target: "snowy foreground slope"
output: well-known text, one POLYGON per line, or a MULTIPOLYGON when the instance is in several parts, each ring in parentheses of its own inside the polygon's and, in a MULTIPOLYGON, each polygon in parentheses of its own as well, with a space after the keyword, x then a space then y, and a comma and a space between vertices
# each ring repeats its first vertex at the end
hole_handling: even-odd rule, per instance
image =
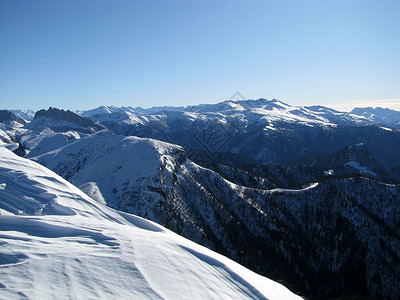
POLYGON ((187 240, 156 224, 133 215, 115 211, 94 201, 77 188, 46 168, 26 159, 17 156, 1 146, 0 148, 0 298, 18 298, 41 299, 51 298, 76 299, 144 299, 177 299, 181 298, 214 299, 301 299, 280 284, 261 276, 218 254, 187 240))

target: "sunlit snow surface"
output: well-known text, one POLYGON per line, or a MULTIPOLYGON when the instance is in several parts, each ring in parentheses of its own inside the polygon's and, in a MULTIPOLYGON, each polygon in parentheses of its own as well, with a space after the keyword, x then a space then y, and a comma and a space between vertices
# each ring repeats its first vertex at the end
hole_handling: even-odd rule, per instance
POLYGON ((156 224, 133 215, 115 211, 95 201, 51 171, 33 162, 15 155, 7 149, 0 147, 0 299, 7 299, 171 299, 301 299, 282 285, 259 275, 218 254, 187 240, 156 224))

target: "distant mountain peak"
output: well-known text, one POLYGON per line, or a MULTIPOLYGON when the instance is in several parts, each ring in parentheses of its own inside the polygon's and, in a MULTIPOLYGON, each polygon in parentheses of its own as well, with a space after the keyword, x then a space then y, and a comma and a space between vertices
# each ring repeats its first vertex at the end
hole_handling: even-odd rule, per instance
POLYGON ((9 121, 14 121, 23 125, 27 124, 25 123, 27 122, 23 119, 17 116, 16 115, 16 114, 10 111, 6 110, 0 110, 0 122, 9 121))
POLYGON ((44 109, 37 111, 35 115, 34 120, 36 120, 42 117, 52 119, 58 121, 66 121, 84 127, 97 127, 97 125, 92 121, 84 117, 82 117, 75 113, 69 110, 65 110, 51 107, 47 110, 44 110, 44 109))
POLYGON ((400 111, 398 111, 387 108, 375 107, 377 108, 367 107, 363 108, 357 107, 350 112, 350 114, 358 115, 363 117, 367 119, 381 124, 385 126, 391 127, 396 129, 400 129, 400 111))
POLYGON ((290 105, 286 103, 274 98, 270 100, 264 98, 260 98, 255 100, 251 99, 245 100, 233 101, 235 102, 242 105, 243 107, 248 108, 264 108, 269 107, 274 108, 272 107, 281 108, 285 108, 290 107, 290 105))

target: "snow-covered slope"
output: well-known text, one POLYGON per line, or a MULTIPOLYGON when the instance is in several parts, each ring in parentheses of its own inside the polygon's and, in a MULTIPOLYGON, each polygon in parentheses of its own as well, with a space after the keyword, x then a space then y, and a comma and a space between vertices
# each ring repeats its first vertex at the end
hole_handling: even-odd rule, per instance
POLYGON ((32 299, 136 299, 301 299, 282 285, 256 274, 226 258, 185 239, 154 223, 129 214, 119 212, 106 207, 94 201, 78 189, 51 171, 31 161, 19 157, 4 148, 0 147, 0 293, 2 298, 13 299, 27 298, 32 299))
POLYGON ((171 187, 171 179, 167 179, 173 167, 174 161, 183 155, 183 149, 178 146, 159 141, 134 137, 126 137, 107 131, 103 131, 82 139, 69 145, 36 157, 30 157, 36 161, 55 171, 66 179, 85 190, 91 196, 102 203, 104 198, 108 205, 118 209, 122 208, 121 203, 127 203, 136 209, 130 211, 160 222, 157 212, 152 212, 153 208, 160 205, 160 201, 165 203, 165 199, 159 194, 165 184, 171 187), (165 176, 161 174, 160 170, 162 165, 167 169, 165 176), (147 187, 157 189, 150 192, 147 187))

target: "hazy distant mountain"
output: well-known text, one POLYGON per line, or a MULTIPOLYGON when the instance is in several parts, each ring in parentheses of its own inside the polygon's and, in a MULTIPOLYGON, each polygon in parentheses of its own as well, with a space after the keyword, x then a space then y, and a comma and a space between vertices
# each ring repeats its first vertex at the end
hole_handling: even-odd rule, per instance
POLYGON ((50 107, 47 111, 43 109, 36 112, 34 120, 27 125, 27 128, 35 128, 35 129, 48 127, 52 129, 56 129, 58 131, 67 131, 72 128, 76 128, 82 131, 94 132, 103 128, 95 124, 90 120, 79 115, 71 111, 67 110, 67 111, 60 109, 50 107))
POLYGON ((156 113, 140 114, 125 111, 104 113, 90 116, 93 121, 106 127, 114 132, 127 136, 132 135, 157 139, 183 146, 187 151, 189 157, 201 164, 211 161, 244 165, 258 163, 268 163, 280 165, 290 165, 310 155, 324 156, 332 154, 351 144, 364 143, 377 160, 387 169, 400 166, 400 156, 396 154, 400 146, 400 136, 398 132, 383 129, 375 122, 364 117, 336 111, 322 106, 295 107, 276 100, 259 99, 246 101, 227 101, 216 104, 190 106, 184 109, 172 111, 160 111, 156 113))
POLYGON ((101 106, 99 107, 94 109, 83 111, 78 111, 78 114, 84 117, 91 117, 97 115, 117 113, 129 113, 141 115, 139 114, 147 114, 154 113, 162 111, 169 111, 184 110, 184 107, 165 106, 148 108, 147 109, 139 107, 134 108, 130 106, 126 107, 106 106, 101 106))
POLYGON ((386 108, 382 108, 378 107, 375 108, 369 107, 365 108, 355 108, 350 112, 353 114, 359 115, 388 127, 393 128, 400 129, 400 111, 397 111, 386 108))
POLYGON ((26 154, 18 142, 20 136, 25 133, 26 130, 22 128, 26 125, 26 121, 13 113, 13 112, 5 110, 0 110, 0 145, 5 145, 9 149, 13 151, 18 152, 24 155, 26 154))
POLYGON ((26 123, 27 122, 23 119, 19 117, 17 117, 17 115, 10 111, 6 110, 0 110, 0 122, 2 123, 6 122, 10 122, 14 121, 20 123, 20 124, 25 125, 26 123))
POLYGON ((19 117, 24 119, 25 120, 29 122, 29 121, 33 120, 33 119, 35 115, 35 111, 29 110, 10 110, 19 117))

